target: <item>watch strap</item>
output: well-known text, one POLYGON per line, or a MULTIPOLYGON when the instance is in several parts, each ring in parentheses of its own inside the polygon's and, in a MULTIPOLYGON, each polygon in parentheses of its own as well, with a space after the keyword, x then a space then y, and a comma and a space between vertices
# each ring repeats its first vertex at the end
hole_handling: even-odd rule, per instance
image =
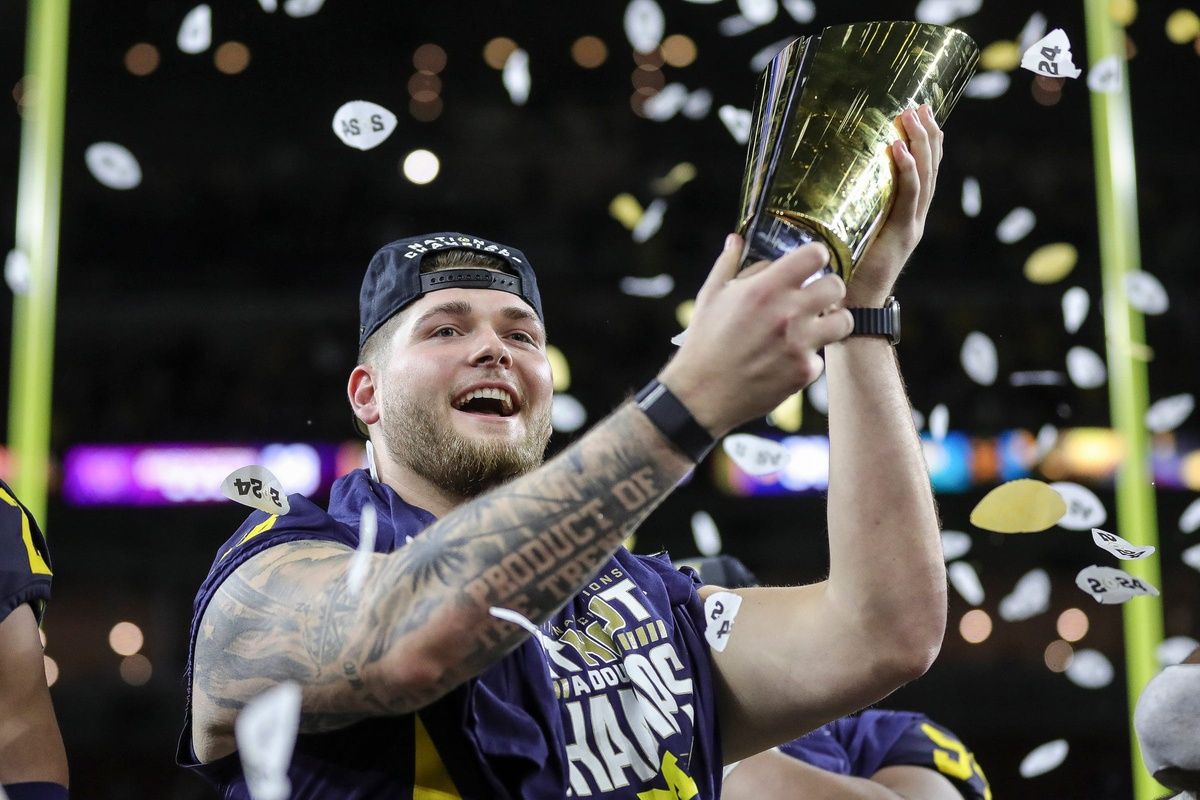
POLYGON ((664 385, 657 380, 653 380, 635 395, 635 403, 667 439, 680 451, 695 463, 699 463, 715 445, 715 440, 695 419, 681 401, 664 385))
POLYGON ((865 307, 850 307, 849 309, 854 321, 854 328, 850 335, 864 336, 883 336, 888 338, 893 345, 897 344, 900 338, 899 321, 898 317, 899 307, 898 302, 893 298, 889 297, 884 307, 879 308, 865 307))

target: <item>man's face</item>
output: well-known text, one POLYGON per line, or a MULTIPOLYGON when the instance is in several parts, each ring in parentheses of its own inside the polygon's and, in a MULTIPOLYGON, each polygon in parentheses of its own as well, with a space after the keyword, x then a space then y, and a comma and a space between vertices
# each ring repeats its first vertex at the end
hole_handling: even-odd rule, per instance
POLYGON ((550 415, 553 387, 550 365, 546 357, 544 332, 531 307, 514 294, 490 289, 446 289, 428 293, 403 311, 403 318, 390 343, 385 343, 383 362, 378 365, 377 392, 380 396, 380 423, 389 455, 440 488, 462 497, 471 497, 539 466, 551 433, 550 415))

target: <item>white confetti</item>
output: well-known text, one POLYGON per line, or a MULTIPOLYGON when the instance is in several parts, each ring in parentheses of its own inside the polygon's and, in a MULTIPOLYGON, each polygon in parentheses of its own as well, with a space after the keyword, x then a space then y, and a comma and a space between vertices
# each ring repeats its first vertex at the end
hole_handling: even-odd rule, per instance
POLYGON ((1044 14, 1040 12, 1034 12, 1027 21, 1023 27, 1018 37, 1018 50, 1023 53, 1037 41, 1045 35, 1048 22, 1044 14))
POLYGON ((1179 518, 1178 525, 1182 533, 1186 534, 1190 534, 1196 531, 1200 526, 1200 498, 1197 498, 1189 504, 1179 518))
POLYGON ((1145 424, 1150 431, 1157 433, 1163 433, 1171 431, 1180 426, 1192 413, 1195 407, 1195 400, 1193 394, 1183 393, 1163 398, 1153 403, 1147 410, 1145 416, 1145 424))
POLYGON ((323 6, 325 0, 287 0, 284 4, 284 10, 286 14, 294 18, 301 18, 311 16, 317 13, 323 6))
POLYGON ((681 111, 688 99, 688 91, 684 85, 674 81, 646 100, 643 106, 643 114, 649 119, 661 122, 669 120, 681 111))
POLYGON ((649 240, 661 227, 667 204, 666 200, 662 198, 656 198, 646 208, 631 233, 632 240, 637 243, 643 243, 649 240))
POLYGON ((686 337, 687 333, 687 328, 671 338, 670 343, 678 347, 682 345, 686 337))
POLYGON ((963 213, 967 216, 973 218, 978 216, 982 209, 981 187, 978 180, 974 177, 969 176, 964 179, 961 194, 961 205, 963 213))
POLYGON ((1154 553, 1156 548, 1152 546, 1137 546, 1112 533, 1096 528, 1092 528, 1093 539, 1096 545, 1115 555, 1122 560, 1140 560, 1154 553))
POLYGON ((1066 377, 1062 372, 1051 370, 1028 370, 1014 372, 1009 375, 1009 384, 1015 387, 1038 386, 1052 386, 1063 385, 1066 381, 1066 377))
POLYGON ((1023 758, 1019 767, 1019 772, 1022 777, 1030 779, 1052 771, 1063 763, 1069 752, 1069 746, 1066 740, 1058 739, 1046 743, 1037 747, 1023 758))
POLYGON ((969 98, 978 99, 993 99, 1001 96, 1008 90, 1011 80, 1006 72, 996 70, 978 73, 970 80, 964 90, 964 95, 969 98))
POLYGON ((998 610, 999 616, 1007 622, 1023 621, 1043 613, 1049 608, 1051 596, 1051 583, 1048 573, 1043 569, 1038 568, 1028 572, 1017 581, 1012 592, 1004 597, 1000 602, 998 610))
POLYGON ((1056 524, 1065 529, 1083 531, 1104 524, 1107 518, 1107 512, 1102 502, 1091 490, 1077 483, 1060 481, 1049 484, 1062 498, 1068 510, 1056 524))
POLYGON ((354 555, 351 560, 347 574, 347 591, 351 597, 356 597, 362 589, 368 575, 372 557, 375 552, 375 547, 378 526, 377 521, 377 512, 373 505, 368 504, 363 507, 360 520, 359 535, 359 541, 354 555))
POLYGON ((1048 423, 1040 428, 1036 436, 1035 443, 1035 462, 1040 463, 1051 452, 1058 441, 1059 437, 1059 433, 1056 427, 1048 423))
POLYGON ((1182 552, 1182 561, 1188 566, 1200 571, 1200 545, 1193 545, 1182 552))
POLYGON ((587 419, 586 409, 578 399, 571 395, 563 393, 556 393, 552 399, 551 420, 552 426, 555 431, 566 433, 572 433, 580 429, 585 423, 587 419))
POLYGON ((30 261, 24 251, 13 249, 6 255, 4 273, 5 281, 14 295, 27 295, 30 289, 31 273, 30 261))
POLYGON ((372 102, 361 100, 346 102, 336 110, 332 123, 333 132, 343 143, 353 148, 364 151, 374 148, 387 139, 393 132, 397 123, 397 118, 391 111, 372 102))
POLYGON ((773 21, 778 13, 778 0, 737 0, 737 4, 742 16, 756 26, 764 25, 773 21))
POLYGON ((962 557, 970 551, 972 544, 971 537, 965 532, 954 530, 944 530, 941 534, 944 560, 949 562, 962 557))
POLYGON ((910 410, 915 430, 919 432, 924 429, 926 422, 924 415, 916 408, 911 408, 910 410))
POLYGON ((1106 687, 1112 682, 1114 675, 1114 668, 1108 658, 1102 653, 1093 649, 1081 649, 1075 652, 1065 672, 1067 678, 1080 687, 1090 689, 1098 689, 1106 687))
POLYGON ((654 0, 631 0, 625 11, 624 20, 625 33, 633 49, 640 53, 650 53, 658 47, 662 40, 665 29, 665 20, 662 10, 654 0))
POLYGON ((967 602, 974 606, 980 605, 985 598, 984 590, 976 570, 968 562, 956 561, 948 565, 947 572, 950 583, 967 602))
POLYGON ((104 186, 118 190, 129 190, 137 187, 142 182, 142 172, 137 160, 129 150, 118 144, 110 142, 98 142, 89 146, 85 152, 85 162, 93 177, 104 186))
POLYGON ((516 625, 520 627, 528 632, 537 639, 541 639, 542 633, 528 618, 518 612, 508 609, 496 606, 489 607, 489 614, 497 618, 516 625))
POLYGON ((998 358, 995 345, 989 337, 980 332, 971 332, 965 339, 960 352, 960 361, 963 369, 972 380, 981 385, 988 386, 994 384, 998 370, 998 358))
POLYGON ((823 415, 828 415, 828 386, 825 374, 823 371, 819 378, 805 389, 805 393, 814 409, 823 415))
POLYGON ((206 50, 211 46, 212 36, 212 17, 210 5, 202 4, 190 10, 184 18, 177 34, 177 46, 182 52, 190 54, 197 54, 206 50))
POLYGON ((299 727, 302 693, 298 683, 286 681, 262 693, 249 702, 238 715, 235 722, 235 739, 248 789, 253 800, 285 800, 291 795, 291 785, 287 774, 294 748, 299 727))
POLYGON ((1115 55, 1110 55, 1094 64, 1089 70, 1087 78, 1087 84, 1090 91, 1101 93, 1113 93, 1120 90, 1122 83, 1121 59, 1115 55))
POLYGON ((925 23, 939 25, 948 25, 958 19, 975 14, 979 11, 982 5, 982 0, 920 0, 915 11, 916 20, 925 23))
POLYGON ((1082 71, 1073 64, 1071 46, 1065 31, 1060 28, 1056 28, 1025 50, 1021 62, 1021 68, 1049 77, 1078 78, 1082 71))
POLYGON ((1073 346, 1068 352, 1066 358, 1067 373, 1073 384, 1082 389, 1090 389, 1103 386, 1107 379, 1107 371, 1103 360, 1093 350, 1080 346, 1073 346))
POLYGON ((755 29, 757 26, 749 20, 740 14, 738 14, 722 19, 718 25, 718 30, 723 36, 732 37, 741 35, 755 29))
POLYGON ((782 4, 787 12, 797 23, 806 24, 810 22, 815 18, 816 10, 815 3, 811 0, 782 0, 782 4))
POLYGON ((691 524, 694 541, 698 551, 705 556, 715 556, 721 552, 722 546, 720 534, 715 522, 707 512, 697 511, 691 516, 691 524))
POLYGON ((1082 590, 1090 595, 1099 603, 1106 605, 1121 604, 1136 596, 1158 596, 1159 592, 1156 588, 1133 576, 1119 569, 1104 566, 1092 565, 1081 570, 1076 576, 1076 585, 1082 590))
POLYGON ((723 450, 744 473, 754 476, 763 476, 779 472, 786 468, 790 454, 785 446, 774 440, 748 434, 733 434, 724 438, 722 442, 723 450))
POLYGON ((943 404, 939 404, 931 410, 928 421, 930 434, 934 441, 943 441, 949 429, 949 412, 947 407, 943 404))
POLYGON ((1081 287, 1076 286, 1068 289, 1063 295, 1061 303, 1065 331, 1070 334, 1074 334, 1080 329, 1088 314, 1090 306, 1090 297, 1087 291, 1081 287))
POLYGON ((794 37, 789 37, 770 44, 758 51, 752 58, 750 62, 750 69, 755 73, 761 73, 768 65, 790 42, 794 41, 794 37))
POLYGON ((722 105, 717 112, 720 119, 739 144, 746 144, 749 138, 752 122, 752 115, 750 111, 729 105, 722 105))
POLYGON ((702 88, 691 92, 684 104, 682 108, 682 112, 685 117, 695 120, 705 117, 709 112, 711 108, 713 100, 712 91, 702 88))
POLYGON ((379 478, 372 442, 368 439, 365 444, 365 457, 367 469, 371 479, 378 482, 379 478))
POLYGON ((674 288, 675 283, 672 276, 666 273, 651 277, 626 276, 621 278, 619 286, 622 293, 632 296, 647 298, 661 298, 667 296, 674 288))
POLYGON ((250 465, 238 469, 228 475, 221 484, 221 491, 224 496, 241 504, 270 514, 287 515, 290 511, 290 503, 278 479, 266 467, 259 465, 250 465))
POLYGON ((502 71, 502 82, 513 103, 518 106, 524 105, 529 96, 531 85, 531 79, 529 67, 529 57, 527 52, 520 47, 511 52, 504 64, 502 71))
POLYGON ((731 634, 732 628, 742 601, 741 596, 730 592, 714 592, 705 599, 704 607, 706 622, 705 637, 712 649, 721 652, 726 648, 731 634))
POLYGON ((1013 244, 1024 238, 1032 231, 1036 224, 1036 216, 1031 210, 1025 207, 1017 207, 1012 210, 1001 220, 996 229, 996 237, 1003 244, 1013 244))
POLYGON ((274 13, 277 9, 277 0, 259 0, 259 4, 264 11, 268 13, 274 13))
POLYGON ((1141 270, 1128 273, 1125 277, 1125 287, 1128 301, 1131 306, 1144 314, 1151 315, 1159 315, 1166 312, 1169 307, 1169 299, 1165 289, 1159 280, 1151 274, 1141 270))
POLYGON ((1156 657, 1161 668, 1179 664, 1193 652, 1200 644, 1196 639, 1186 636, 1175 636, 1166 639, 1156 647, 1156 657))

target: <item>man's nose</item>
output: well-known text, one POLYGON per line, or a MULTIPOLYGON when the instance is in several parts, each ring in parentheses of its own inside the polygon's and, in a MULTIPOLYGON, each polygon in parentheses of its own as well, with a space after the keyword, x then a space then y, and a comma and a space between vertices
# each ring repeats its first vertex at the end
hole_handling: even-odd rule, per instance
POLYGON ((494 331, 489 330, 481 333, 481 340, 471 359, 472 365, 480 365, 495 364, 506 367, 511 367, 513 362, 512 355, 505 341, 494 331))

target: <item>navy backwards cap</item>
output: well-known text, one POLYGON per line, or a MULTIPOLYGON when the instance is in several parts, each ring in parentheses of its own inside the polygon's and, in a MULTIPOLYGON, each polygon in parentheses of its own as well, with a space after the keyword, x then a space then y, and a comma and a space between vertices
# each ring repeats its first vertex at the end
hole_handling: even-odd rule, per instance
POLYGON ((360 350, 367 339, 386 322, 408 305, 431 291, 453 288, 479 288, 505 291, 520 297, 531 306, 539 318, 544 321, 540 295, 533 270, 528 260, 520 250, 484 239, 453 232, 413 236, 383 246, 373 257, 367 269, 360 293, 360 323, 359 346, 360 350), (425 258, 433 254, 453 250, 463 250, 492 256, 506 263, 514 274, 502 273, 478 267, 454 268, 421 274, 420 267, 425 258))

